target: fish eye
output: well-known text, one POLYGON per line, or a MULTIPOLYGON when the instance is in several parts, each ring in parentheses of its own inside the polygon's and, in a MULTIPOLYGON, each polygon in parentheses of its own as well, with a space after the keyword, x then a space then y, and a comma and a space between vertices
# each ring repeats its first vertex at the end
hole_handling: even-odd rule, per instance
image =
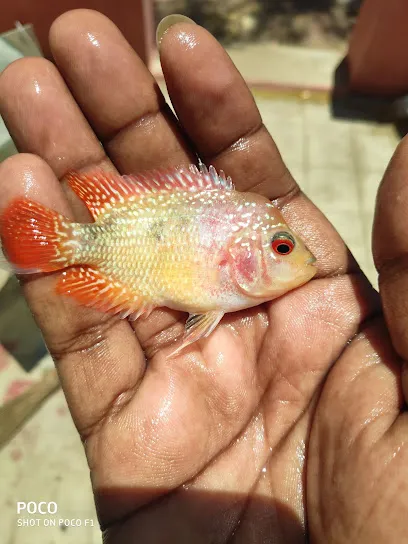
POLYGON ((280 255, 286 255, 290 254, 293 250, 295 246, 295 241, 293 237, 289 233, 285 232, 278 232, 273 236, 271 244, 272 248, 274 252, 280 255))

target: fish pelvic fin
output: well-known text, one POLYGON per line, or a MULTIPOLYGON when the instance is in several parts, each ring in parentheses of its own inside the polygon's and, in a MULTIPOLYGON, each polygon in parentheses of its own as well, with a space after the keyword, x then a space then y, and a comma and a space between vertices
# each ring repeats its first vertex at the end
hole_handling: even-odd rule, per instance
POLYGON ((208 337, 214 330, 222 319, 224 312, 220 311, 210 311, 203 314, 190 314, 186 322, 185 328, 185 332, 182 343, 177 349, 170 354, 170 357, 177 355, 188 346, 203 338, 208 337))
POLYGON ((98 270, 87 266, 74 266, 63 272, 56 288, 58 294, 68 296, 74 299, 80 304, 88 307, 92 307, 100 311, 112 314, 118 314, 121 319, 132 318, 137 314, 142 315, 147 307, 142 298, 137 296, 128 288, 120 282, 110 279, 98 270))
POLYGON ((9 262, 17 273, 49 272, 62 269, 74 263, 76 248, 80 243, 74 232, 75 224, 69 221, 66 217, 31 200, 22 197, 11 202, 4 212, 0 219, 0 234, 2 241, 2 248, 9 262))

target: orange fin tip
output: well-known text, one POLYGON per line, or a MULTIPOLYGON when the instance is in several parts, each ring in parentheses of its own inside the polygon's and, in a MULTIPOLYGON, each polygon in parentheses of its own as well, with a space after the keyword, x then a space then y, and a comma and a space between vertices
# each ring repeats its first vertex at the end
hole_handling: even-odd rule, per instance
POLYGON ((119 314, 120 318, 125 319, 135 312, 140 311, 143 306, 141 299, 137 298, 127 287, 115 281, 111 280, 96 269, 80 266, 82 267, 73 267, 64 271, 57 285, 57 293, 71 297, 76 300, 79 304, 97 309, 104 312, 115 314, 119 314))

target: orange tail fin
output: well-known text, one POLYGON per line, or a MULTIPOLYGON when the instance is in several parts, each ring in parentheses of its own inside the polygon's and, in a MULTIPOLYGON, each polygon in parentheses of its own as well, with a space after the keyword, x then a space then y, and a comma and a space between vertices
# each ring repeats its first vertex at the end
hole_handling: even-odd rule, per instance
POLYGON ((72 229, 73 224, 63 216, 33 201, 23 198, 13 201, 5 211, 0 219, 0 232, 4 252, 11 264, 19 271, 46 272, 58 270, 73 264, 73 258, 75 247, 72 229))

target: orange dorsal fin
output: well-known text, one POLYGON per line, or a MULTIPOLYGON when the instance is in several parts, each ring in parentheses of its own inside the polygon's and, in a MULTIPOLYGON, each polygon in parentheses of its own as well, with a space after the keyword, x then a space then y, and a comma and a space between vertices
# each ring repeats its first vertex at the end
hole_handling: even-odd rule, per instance
POLYGON ((230 177, 226 177, 223 171, 218 174, 214 167, 210 166, 208 169, 202 164, 199 169, 191 164, 188 168, 173 168, 149 171, 135 175, 122 176, 111 172, 105 172, 101 170, 85 173, 69 172, 66 177, 69 185, 77 195, 86 205, 95 220, 101 212, 119 204, 134 200, 152 193, 179 191, 189 191, 193 192, 217 189, 233 190, 234 186, 230 177))
POLYGON ((80 267, 72 267, 63 272, 57 286, 57 293, 72 297, 80 304, 88 307, 92 307, 105 312, 115 314, 120 314, 121 319, 136 313, 141 315, 145 306, 142 299, 138 297, 128 288, 119 282, 113 281, 97 270, 90 267, 82 266, 80 267))

